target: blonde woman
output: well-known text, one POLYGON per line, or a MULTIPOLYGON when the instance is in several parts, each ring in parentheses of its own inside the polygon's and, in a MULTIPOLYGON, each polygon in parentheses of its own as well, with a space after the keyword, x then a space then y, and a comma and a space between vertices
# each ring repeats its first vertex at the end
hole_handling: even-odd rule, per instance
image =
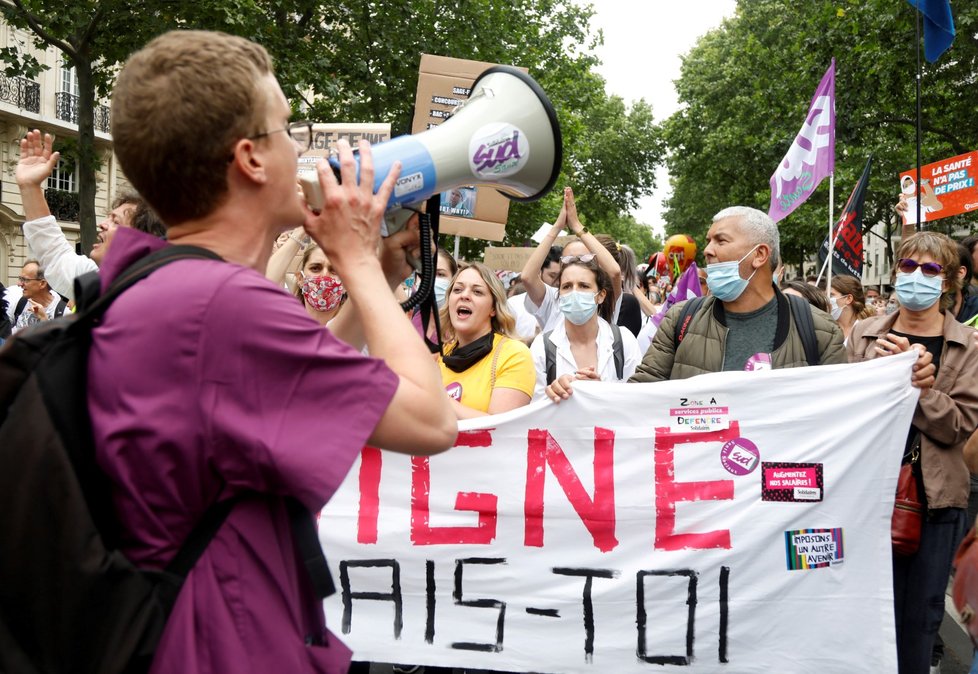
POLYGON ((508 308, 504 289, 493 271, 478 262, 460 267, 449 283, 446 303, 441 312, 441 323, 446 332, 444 353, 438 360, 444 384, 459 419, 470 418, 505 412, 529 403, 534 390, 536 374, 529 348, 514 336, 515 320, 508 308))

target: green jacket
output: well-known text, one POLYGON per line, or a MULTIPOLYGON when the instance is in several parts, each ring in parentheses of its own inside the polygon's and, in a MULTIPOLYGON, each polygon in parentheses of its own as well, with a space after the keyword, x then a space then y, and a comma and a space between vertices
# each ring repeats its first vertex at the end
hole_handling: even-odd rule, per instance
MULTIPOLYGON (((643 360, 629 381, 634 382, 649 382, 689 378, 698 375, 722 370, 727 329, 723 304, 710 295, 693 317, 677 352, 674 337, 682 303, 673 306, 663 319, 643 360)), ((785 296, 775 287, 778 304, 778 323, 772 355, 773 368, 803 367, 808 365, 802 341, 791 315, 790 305, 785 296)), ((812 306, 812 316, 821 364, 848 363, 841 330, 831 316, 812 306)))

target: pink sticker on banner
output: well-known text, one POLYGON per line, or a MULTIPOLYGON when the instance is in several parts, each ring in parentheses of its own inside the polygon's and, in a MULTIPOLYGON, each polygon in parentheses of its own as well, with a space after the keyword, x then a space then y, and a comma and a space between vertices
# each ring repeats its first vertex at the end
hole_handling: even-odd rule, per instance
POLYGON ((746 438, 740 437, 729 441, 723 445, 720 455, 721 463, 730 474, 741 476, 749 474, 757 467, 759 460, 759 452, 755 444, 746 438))
POLYGON ((818 502, 823 500, 823 465, 819 463, 800 463, 762 462, 762 501, 791 502, 818 502))
POLYGON ((453 382, 445 387, 447 393, 450 398, 457 401, 461 401, 463 389, 461 383, 453 382))

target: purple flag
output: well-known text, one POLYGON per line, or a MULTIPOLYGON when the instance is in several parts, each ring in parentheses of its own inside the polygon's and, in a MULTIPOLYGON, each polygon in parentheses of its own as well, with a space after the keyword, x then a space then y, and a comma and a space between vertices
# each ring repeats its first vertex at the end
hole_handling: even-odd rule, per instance
POLYGON ((806 118, 791 147, 770 179, 772 193, 769 215, 776 222, 782 220, 809 197, 823 179, 834 171, 835 119, 835 93, 834 89, 835 63, 834 58, 814 94, 806 118))
POLYGON ((690 264, 686 270, 679 278, 673 288, 667 296, 665 301, 656 315, 651 318, 652 322, 658 327, 668 310, 675 304, 697 296, 701 296, 701 291, 698 274, 698 269, 695 262, 690 264))

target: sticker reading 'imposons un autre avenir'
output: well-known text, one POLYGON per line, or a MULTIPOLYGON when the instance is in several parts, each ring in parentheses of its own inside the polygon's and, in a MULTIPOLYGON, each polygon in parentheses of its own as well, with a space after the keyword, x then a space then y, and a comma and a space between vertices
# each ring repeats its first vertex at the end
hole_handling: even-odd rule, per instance
POLYGON ((790 530, 785 532, 786 560, 788 570, 807 570, 832 566, 842 563, 844 559, 843 528, 820 528, 814 529, 790 530))

